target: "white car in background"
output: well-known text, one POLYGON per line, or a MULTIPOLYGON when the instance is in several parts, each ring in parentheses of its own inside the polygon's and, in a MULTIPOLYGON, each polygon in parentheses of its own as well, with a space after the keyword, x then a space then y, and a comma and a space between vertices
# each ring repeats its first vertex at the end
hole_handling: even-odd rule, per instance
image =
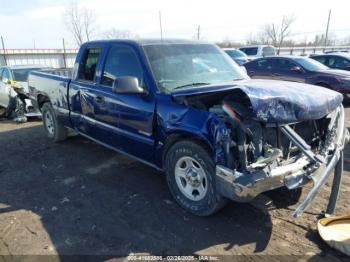
POLYGON ((4 117, 15 118, 16 121, 22 122, 26 121, 26 117, 40 117, 41 113, 38 108, 35 98, 31 94, 30 89, 28 85, 27 80, 29 72, 43 69, 48 67, 36 65, 23 65, 17 66, 13 66, 4 66, 0 67, 0 117, 4 117))
POLYGON ((239 50, 245 53, 250 59, 254 59, 269 56, 275 56, 276 54, 276 48, 270 45, 256 45, 254 46, 246 46, 239 48, 239 50))

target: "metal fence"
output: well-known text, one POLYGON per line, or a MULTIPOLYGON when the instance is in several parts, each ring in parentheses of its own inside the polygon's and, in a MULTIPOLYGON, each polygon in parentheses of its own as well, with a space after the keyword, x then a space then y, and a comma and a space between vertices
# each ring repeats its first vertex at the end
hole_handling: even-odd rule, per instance
POLYGON ((350 46, 333 46, 329 47, 321 46, 307 46, 305 47, 282 47, 279 52, 280 55, 308 55, 316 53, 330 52, 335 51, 350 51, 350 46))
POLYGON ((43 65, 58 68, 73 67, 76 55, 78 50, 76 49, 65 49, 67 50, 59 49, 6 49, 4 50, 0 50, 0 65, 36 65, 43 65))
MULTIPOLYGON (((32 65, 32 64, 49 66, 51 67, 58 68, 73 67, 76 55, 78 51, 77 49, 65 49, 67 50, 59 49, 5 49, 5 51, 0 49, 0 65, 32 65)), ((280 55, 307 55, 315 53, 320 53, 330 51, 339 51, 341 50, 350 51, 350 46, 336 46, 328 47, 320 46, 316 47, 309 46, 305 47, 282 47, 279 52, 280 55)))

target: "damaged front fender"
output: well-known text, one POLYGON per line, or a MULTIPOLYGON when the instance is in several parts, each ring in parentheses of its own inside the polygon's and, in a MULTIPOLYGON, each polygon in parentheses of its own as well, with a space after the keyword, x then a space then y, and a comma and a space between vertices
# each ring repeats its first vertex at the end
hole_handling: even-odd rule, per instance
MULTIPOLYGON (((290 133, 290 138, 297 146, 304 155, 292 163, 278 166, 276 164, 268 166, 258 171, 249 173, 238 172, 219 165, 216 167, 216 171, 218 191, 223 195, 233 200, 240 202, 248 202, 261 193, 266 191, 285 186, 291 189, 301 186, 311 181, 315 184, 306 197, 293 213, 293 217, 298 217, 311 203, 316 196, 318 192, 339 162, 343 160, 341 157, 343 152, 344 146, 349 140, 349 135, 347 130, 344 126, 344 110, 341 105, 332 115, 332 118, 328 127, 328 134, 325 143, 325 147, 316 155, 309 155, 305 149, 308 146, 303 139, 293 132, 290 133)), ((336 168, 336 178, 334 181, 330 202, 327 210, 331 212, 334 210, 338 193, 342 170, 341 168, 336 168)))

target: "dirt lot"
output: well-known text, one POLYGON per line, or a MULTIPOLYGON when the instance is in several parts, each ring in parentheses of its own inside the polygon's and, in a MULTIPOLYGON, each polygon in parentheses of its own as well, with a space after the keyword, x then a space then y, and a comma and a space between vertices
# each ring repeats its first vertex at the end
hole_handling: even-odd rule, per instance
MULTIPOLYGON (((128 253, 163 255, 171 254, 232 255, 243 255, 251 261, 262 257, 254 255, 296 255, 309 258, 324 254, 329 261, 337 261, 346 259, 322 242, 316 230, 317 215, 325 208, 330 190, 330 181, 325 186, 310 209, 300 219, 293 219, 290 214, 294 206, 286 207, 282 205, 283 200, 272 202, 270 198, 264 195, 260 196, 251 204, 241 204, 231 203, 221 212, 211 217, 201 218, 190 215, 181 209, 172 199, 163 176, 159 173, 148 167, 79 137, 75 137, 57 145, 48 140, 39 121, 18 125, 9 121, 0 121, 0 255, 47 254, 69 255, 82 254, 88 255, 92 254, 107 257, 125 257, 128 253)), ((345 151, 346 158, 341 195, 336 214, 349 214, 350 166, 350 146, 345 151)), ((269 256, 267 261, 281 261, 279 256, 269 256)), ((346 124, 350 127, 350 117, 346 124)), ((350 116, 350 108, 346 112, 350 116)))

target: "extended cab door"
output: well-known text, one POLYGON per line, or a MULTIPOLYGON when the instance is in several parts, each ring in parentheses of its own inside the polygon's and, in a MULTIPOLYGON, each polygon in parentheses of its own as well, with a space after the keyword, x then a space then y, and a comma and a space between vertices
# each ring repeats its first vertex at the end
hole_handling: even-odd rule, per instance
POLYGON ((97 92, 98 87, 96 83, 96 72, 101 59, 100 59, 103 49, 103 45, 93 44, 95 45, 81 47, 84 53, 78 54, 79 67, 76 69, 77 71, 69 86, 70 112, 72 124, 79 132, 92 138, 100 140, 100 133, 97 132, 95 123, 95 110, 94 105, 98 99, 97 92))

